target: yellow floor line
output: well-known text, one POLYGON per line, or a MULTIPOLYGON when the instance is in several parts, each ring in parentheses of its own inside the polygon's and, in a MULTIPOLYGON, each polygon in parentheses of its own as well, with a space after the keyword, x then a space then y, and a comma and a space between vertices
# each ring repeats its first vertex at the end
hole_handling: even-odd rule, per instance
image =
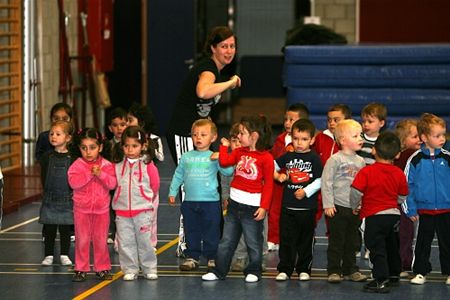
POLYGON ((0 234, 3 233, 13 230, 17 228, 25 225, 36 221, 39 220, 39 217, 35 217, 35 218, 30 219, 21 223, 17 224, 6 229, 0 231, 0 234))
MULTIPOLYGON (((103 281, 88 290, 87 290, 81 294, 71 299, 76 300, 81 300, 86 298, 108 285, 120 278, 124 275, 122 271, 120 271, 113 275, 113 279, 108 281, 103 281)), ((161 247, 157 249, 156 254, 157 255, 161 254, 162 253, 173 246, 178 243, 178 237, 173 240, 165 244, 161 247)))

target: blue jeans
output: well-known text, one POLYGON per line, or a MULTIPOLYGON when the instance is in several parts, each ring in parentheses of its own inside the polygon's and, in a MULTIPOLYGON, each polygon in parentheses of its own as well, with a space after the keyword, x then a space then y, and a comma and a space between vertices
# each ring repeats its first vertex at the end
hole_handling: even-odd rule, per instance
POLYGON ((223 233, 218 249, 216 263, 216 267, 211 271, 221 279, 224 279, 229 271, 232 258, 241 236, 243 234, 247 246, 247 250, 249 258, 249 263, 244 272, 245 275, 250 274, 256 275, 260 279, 262 271, 261 267, 262 261, 263 237, 264 220, 258 221, 254 221, 254 214, 259 207, 246 205, 230 200, 225 218, 223 233))
POLYGON ((185 237, 187 248, 184 253, 188 258, 199 260, 201 254, 208 260, 215 259, 220 238, 221 207, 219 201, 206 202, 196 201, 183 201, 181 205, 181 211, 183 216, 185 237))

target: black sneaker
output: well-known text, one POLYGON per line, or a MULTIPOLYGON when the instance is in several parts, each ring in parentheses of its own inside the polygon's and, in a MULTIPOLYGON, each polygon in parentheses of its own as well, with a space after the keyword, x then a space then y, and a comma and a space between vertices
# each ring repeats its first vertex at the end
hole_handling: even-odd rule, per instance
POLYGON ((364 285, 363 290, 364 292, 379 293, 388 293, 390 292, 389 285, 389 280, 380 281, 374 280, 364 285))
POLYGON ((74 273, 72 280, 74 282, 84 282, 86 279, 86 274, 85 272, 75 271, 75 275, 74 273))
POLYGON ((104 280, 112 280, 113 278, 113 277, 109 270, 106 270, 98 272, 97 271, 96 276, 99 278, 97 279, 104 280))
POLYGON ((389 281, 388 286, 391 287, 395 287, 399 286, 400 282, 400 277, 396 276, 391 276, 390 278, 389 276, 389 281))

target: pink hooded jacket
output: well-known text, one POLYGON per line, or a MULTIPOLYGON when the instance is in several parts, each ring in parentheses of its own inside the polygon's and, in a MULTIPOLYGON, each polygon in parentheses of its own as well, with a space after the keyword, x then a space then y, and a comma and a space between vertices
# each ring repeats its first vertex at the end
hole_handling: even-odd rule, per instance
POLYGON ((95 162, 89 162, 80 157, 69 167, 68 174, 68 178, 69 184, 73 190, 73 196, 74 210, 84 213, 101 214, 109 212, 110 200, 109 190, 115 189, 117 182, 113 164, 100 156, 95 162), (91 170, 94 165, 99 165, 101 169, 100 176, 96 176, 92 175, 91 170))

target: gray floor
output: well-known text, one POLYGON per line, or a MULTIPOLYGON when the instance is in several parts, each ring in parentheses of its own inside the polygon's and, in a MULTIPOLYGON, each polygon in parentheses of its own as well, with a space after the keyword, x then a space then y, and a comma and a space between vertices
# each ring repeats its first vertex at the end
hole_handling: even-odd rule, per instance
MULTIPOLYGON (((40 203, 33 203, 25 206, 17 212, 4 216, 0 238, 0 296, 1 300, 12 299, 68 299, 76 297, 94 299, 217 299, 288 299, 300 296, 315 299, 378 299, 382 296, 363 293, 361 283, 344 282, 340 284, 327 284, 325 273, 327 240, 324 234, 324 224, 320 223, 317 232, 317 242, 315 246, 312 280, 308 282, 300 282, 294 279, 287 282, 278 282, 274 280, 278 260, 277 252, 271 252, 265 256, 267 268, 262 281, 252 284, 244 283, 243 274, 232 272, 226 280, 215 282, 202 282, 200 276, 207 270, 203 266, 196 272, 178 272, 179 259, 175 255, 175 247, 166 247, 176 237, 179 214, 179 207, 171 207, 166 204, 167 192, 173 170, 173 166, 169 156, 166 162, 159 165, 161 180, 161 202, 158 219, 158 268, 159 278, 156 282, 142 279, 132 282, 124 282, 120 275, 116 275, 113 281, 103 283, 97 280, 92 273, 84 283, 71 283, 73 269, 55 264, 51 267, 44 267, 40 265, 44 252, 41 236, 41 226, 37 221, 40 203)), ((440 276, 437 243, 433 243, 432 257, 433 273, 428 276, 428 282, 422 286, 413 286, 406 280, 382 298, 386 299, 417 299, 421 298, 436 299, 449 299, 450 287, 445 285, 445 278, 440 276)), ((119 272, 118 257, 111 245, 110 250, 114 273, 119 272)), ((365 274, 370 274, 367 260, 359 259, 358 263, 365 274)), ((73 246, 70 254, 73 259, 73 246)))

